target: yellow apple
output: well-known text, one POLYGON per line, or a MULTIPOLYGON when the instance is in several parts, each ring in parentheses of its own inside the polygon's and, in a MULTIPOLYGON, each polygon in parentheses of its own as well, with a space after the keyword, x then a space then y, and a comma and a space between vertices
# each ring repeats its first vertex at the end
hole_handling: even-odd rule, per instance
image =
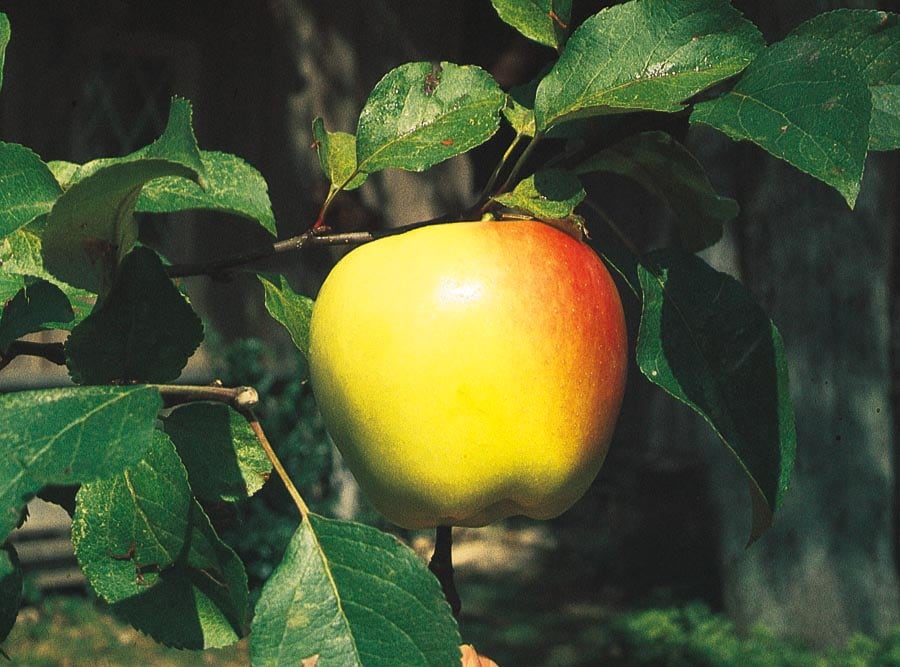
POLYGON ((364 492, 387 519, 403 527, 482 526, 513 514, 545 519, 559 515, 580 498, 594 479, 606 454, 621 404, 626 374, 626 331, 619 293, 604 264, 587 245, 558 229, 536 221, 476 221, 430 225, 367 243, 349 252, 328 275, 314 305, 310 327, 309 362, 312 386, 327 428, 364 492))

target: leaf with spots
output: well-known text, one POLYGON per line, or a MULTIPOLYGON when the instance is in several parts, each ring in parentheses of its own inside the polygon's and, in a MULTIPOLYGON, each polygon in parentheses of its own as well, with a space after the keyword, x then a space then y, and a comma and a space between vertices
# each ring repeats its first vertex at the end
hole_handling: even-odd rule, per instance
POLYGON ((217 536, 204 512, 192 495, 186 471, 170 439, 160 431, 155 431, 152 445, 142 460, 116 476, 83 485, 78 493, 72 532, 77 558, 91 586, 121 616, 162 643, 179 648, 200 649, 228 645, 243 636, 248 608, 247 580, 241 561, 217 536))
POLYGON ((388 168, 422 171, 438 163, 467 151, 487 141, 499 127, 500 112, 506 102, 506 96, 494 79, 485 71, 475 66, 461 66, 450 63, 413 62, 405 64, 391 71, 374 87, 361 112, 357 130, 357 164, 359 171, 371 173, 388 168))
POLYGON ((847 56, 836 50, 824 48, 818 40, 796 34, 769 47, 749 66, 732 90, 716 99, 696 104, 690 122, 710 125, 737 141, 751 141, 770 153, 838 190, 850 206, 854 205, 859 192, 869 140, 869 130, 872 114, 871 96, 859 67, 847 56))
POLYGON ((167 213, 192 210, 203 210, 227 213, 256 222, 272 235, 276 235, 276 225, 266 182, 259 171, 237 156, 223 152, 201 151, 200 156, 205 176, 204 188, 196 182, 179 176, 165 176, 151 181, 144 185, 135 206, 136 212, 167 213))
POLYGON ((853 10, 845 9, 822 14, 800 25, 792 34, 817 40, 824 50, 839 52, 854 61, 862 72, 872 97, 872 116, 870 128, 869 150, 892 150, 900 148, 900 14, 874 10, 853 10))
POLYGON ((459 632, 438 582, 414 553, 394 538, 372 527, 310 515, 294 534, 281 563, 263 588, 253 621, 250 645, 252 663, 258 667, 296 665, 317 655, 321 665, 389 667, 401 664, 442 666, 460 663, 459 632))

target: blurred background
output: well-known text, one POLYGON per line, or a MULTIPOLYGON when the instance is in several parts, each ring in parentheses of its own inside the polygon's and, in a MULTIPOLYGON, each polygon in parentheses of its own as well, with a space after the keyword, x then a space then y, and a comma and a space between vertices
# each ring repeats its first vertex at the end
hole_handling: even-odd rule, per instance
MULTIPOLYGON (((458 531, 455 555, 463 604, 462 636, 503 665, 760 664, 900 664, 895 442, 900 360, 898 354, 900 155, 870 155, 856 211, 849 212, 839 194, 748 145, 735 145, 709 129, 688 128, 686 115, 635 115, 614 129, 604 126, 590 136, 599 148, 638 129, 664 129, 689 146, 706 166, 718 191, 739 201, 741 213, 705 259, 743 281, 778 325, 787 346, 799 441, 794 484, 772 530, 749 549, 750 499, 742 472, 700 419, 653 388, 633 368, 625 405, 608 461, 590 492, 570 512, 550 522, 515 520, 479 531, 458 531)), ((161 134, 172 94, 190 98, 200 147, 236 153, 265 176, 282 238, 305 231, 328 191, 311 144, 311 120, 322 115, 329 130, 353 131, 365 96, 388 70, 410 60, 442 60, 483 66, 506 88, 528 81, 553 59, 553 51, 527 41, 500 21, 488 0, 331 0, 286 0, 198 2, 3 0, 12 28, 0 101, 0 140, 27 144, 43 158, 75 161, 128 153, 161 134)), ((185 378, 252 384, 262 392, 264 425, 309 501, 327 515, 357 518, 393 531, 370 510, 328 442, 291 341, 266 314, 257 279, 236 274, 227 280, 187 279, 187 289, 207 324, 207 340, 185 378)), ((467 207, 507 146, 502 138, 424 174, 390 171, 372 176, 361 190, 341 196, 329 215, 333 228, 348 230, 414 222, 467 207)), ((65 512, 52 505, 35 510, 34 521, 15 538, 31 573, 29 600, 50 602, 27 610, 6 647, 28 651, 44 642, 72 650, 75 637, 90 634, 79 622, 84 591, 66 548, 65 512)), ((247 561, 252 581, 258 585, 272 569, 297 522, 279 485, 271 484, 238 511, 209 509, 221 531, 247 561)), ((196 213, 143 219, 142 237, 177 262, 227 257, 266 240, 264 233, 245 221, 196 213)), ((671 238, 670 214, 625 182, 607 177, 588 184, 588 192, 642 248, 663 245, 671 238)), ((894 2, 733 0, 772 42, 808 17, 838 7, 898 9, 894 2)), ((286 272, 296 290, 312 296, 339 251, 313 249, 276 260, 268 267, 286 272)), ((65 371, 20 358, 0 375, 0 391, 66 382, 65 371)), ((150 650, 125 629, 113 625, 86 653, 103 664, 130 664, 126 646, 150 650)), ((612 2, 575 0, 573 25, 612 2)), ((215 653, 203 664, 241 664, 238 653, 215 653)), ((430 534, 400 533, 427 556, 430 534)), ((640 306, 623 290, 633 335, 640 306)), ((195 664, 167 652, 157 664, 195 664)), ((605 231, 588 217, 589 229, 599 245, 605 231)))

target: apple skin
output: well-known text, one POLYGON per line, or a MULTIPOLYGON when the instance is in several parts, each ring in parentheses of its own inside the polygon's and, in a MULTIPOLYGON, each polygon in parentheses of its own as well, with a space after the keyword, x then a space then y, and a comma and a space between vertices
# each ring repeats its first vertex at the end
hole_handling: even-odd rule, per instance
POLYGON ((356 248, 339 261, 324 282, 314 306, 310 326, 309 366, 313 391, 330 434, 367 497, 386 518, 402 527, 482 526, 515 514, 544 520, 559 515, 583 495, 603 464, 621 404, 627 368, 627 335, 619 293, 607 269, 588 245, 549 225, 531 220, 459 222, 432 225, 383 238, 356 248))

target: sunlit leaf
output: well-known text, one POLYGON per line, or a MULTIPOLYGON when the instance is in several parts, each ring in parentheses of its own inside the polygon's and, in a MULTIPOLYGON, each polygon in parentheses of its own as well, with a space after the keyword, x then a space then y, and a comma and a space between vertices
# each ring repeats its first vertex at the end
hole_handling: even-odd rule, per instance
POLYGON ((20 511, 32 494, 48 484, 69 485, 87 482, 116 474, 141 459, 149 446, 161 401, 158 391, 144 386, 106 387, 71 387, 0 394, 0 440, 4 453, 0 460, 0 541, 17 525, 20 511))
POLYGON ((0 87, 2 87, 6 48, 9 42, 11 34, 10 24, 8 18, 5 14, 0 13, 0 87))
POLYGON ((142 189, 135 208, 136 212, 167 213, 190 210, 205 210, 222 212, 242 217, 256 222, 272 235, 276 235, 276 227, 266 181, 256 169, 237 156, 221 152, 201 151, 200 156, 203 167, 205 188, 191 180, 176 176, 167 176, 148 182, 142 189))
POLYGON ((357 157, 359 169, 368 173, 387 168, 421 171, 451 157, 464 153, 489 139, 498 129, 500 111, 505 102, 505 94, 487 72, 475 66, 461 66, 450 63, 413 62, 402 65, 388 73, 375 87, 363 107, 357 128, 357 157))
POLYGON ((17 144, 0 142, 0 239, 49 212, 62 191, 51 171, 32 150, 17 144))
POLYGON ((517 30, 526 37, 539 43, 554 48, 560 48, 565 42, 572 9, 572 0, 492 0, 492 4, 502 20, 517 30))
POLYGON ((538 87, 535 103, 537 130, 543 131, 563 121, 581 117, 641 110, 680 111, 686 99, 709 87, 742 71, 764 45, 760 32, 725 0, 638 0, 609 7, 585 21, 571 36, 560 59, 538 87))
POLYGON ((265 289, 265 306, 270 315, 287 329, 296 347, 304 356, 308 356, 309 340, 309 324, 312 312, 313 300, 294 291, 283 275, 268 277, 260 275, 259 279, 265 289))
POLYGON ((15 295, 26 284, 26 277, 42 279, 54 285, 64 293, 70 304, 73 314, 73 318, 65 322, 60 321, 56 323, 60 328, 71 329, 87 315, 94 305, 95 295, 88 291, 70 286, 46 271, 43 265, 42 246, 40 238, 32 230, 35 223, 17 230, 0 241, 0 300, 5 301, 15 295))
POLYGON ((555 169, 548 169, 536 173, 523 180, 510 192, 494 197, 495 201, 505 206, 531 215, 539 219, 552 220, 568 218, 573 215, 575 207, 583 201, 586 195, 579 179, 571 172, 555 169))
POLYGON ((359 172, 357 168, 356 136, 343 132, 330 132, 325 129, 323 120, 317 117, 313 123, 313 134, 320 165, 325 175, 334 188, 340 188, 344 190, 352 190, 362 185, 367 178, 367 174, 359 172))
POLYGON ((393 538, 373 528, 359 524, 311 517, 302 523, 292 539, 281 563, 263 588, 253 622, 250 646, 252 663, 258 667, 302 664, 303 660, 318 656, 321 665, 361 666, 432 665, 443 667, 460 663, 459 633, 437 581, 413 552, 393 538))
POLYGON ((109 288, 117 265, 134 246, 139 235, 133 215, 142 187, 157 178, 175 176, 205 182, 204 167, 190 123, 190 105, 184 100, 176 98, 172 102, 168 124, 162 136, 147 147, 123 158, 106 158, 82 165, 71 178, 73 182, 57 200, 49 214, 41 237, 45 268, 59 279, 73 286, 101 294, 109 288))
POLYGON ((228 645, 243 636, 248 608, 247 580, 241 561, 216 535, 201 507, 192 497, 186 471, 168 437, 156 430, 152 446, 143 460, 118 475, 82 486, 78 493, 72 533, 79 562, 88 580, 99 595, 113 604, 113 609, 138 628, 165 644, 181 648, 201 649, 228 645))

